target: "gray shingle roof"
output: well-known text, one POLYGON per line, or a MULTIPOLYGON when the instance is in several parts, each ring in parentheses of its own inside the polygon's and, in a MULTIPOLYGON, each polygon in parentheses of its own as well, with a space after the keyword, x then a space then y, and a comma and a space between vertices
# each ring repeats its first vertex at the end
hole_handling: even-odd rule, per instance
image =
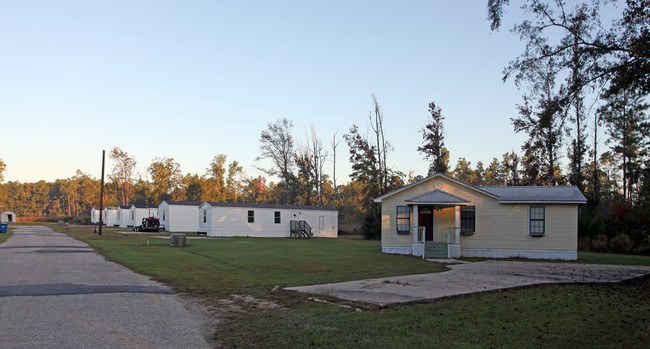
POLYGON ((237 203, 215 202, 204 202, 212 206, 227 207, 259 208, 282 209, 309 210, 328 210, 335 211, 335 209, 330 207, 322 206, 303 206, 295 205, 273 204, 244 203, 237 203))
POLYGON ((135 204, 131 206, 134 206, 136 208, 157 208, 158 206, 147 205, 141 204, 135 204))
POLYGON ((469 200, 460 197, 446 192, 439 189, 435 189, 435 190, 420 194, 410 198, 406 199, 405 202, 410 203, 423 203, 446 204, 459 204, 468 203, 469 200))
POLYGON ((575 203, 586 203, 586 198, 577 187, 573 186, 518 186, 496 187, 491 187, 477 186, 476 188, 483 190, 499 197, 501 202, 505 203, 512 202, 552 202, 575 203))
POLYGON ((175 205, 194 206, 200 206, 202 202, 198 201, 181 201, 163 200, 169 205, 175 205))

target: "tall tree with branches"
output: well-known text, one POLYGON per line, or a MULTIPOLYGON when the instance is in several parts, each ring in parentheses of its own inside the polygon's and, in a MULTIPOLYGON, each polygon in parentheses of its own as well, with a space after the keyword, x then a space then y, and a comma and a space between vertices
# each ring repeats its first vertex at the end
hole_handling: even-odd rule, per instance
POLYGON ((449 169, 449 153, 444 145, 444 117, 440 108, 434 102, 430 102, 428 106, 431 119, 429 123, 424 126, 420 131, 423 137, 423 144, 416 149, 421 153, 423 153, 425 158, 431 161, 428 172, 428 176, 437 173, 447 173, 449 169))
POLYGON ((376 158, 378 171, 378 177, 377 179, 380 192, 385 192, 388 186, 389 178, 389 171, 387 165, 387 152, 393 149, 392 148, 391 144, 385 140, 384 129, 384 118, 383 111, 377 99, 376 95, 372 92, 373 109, 369 115, 370 124, 376 139, 375 148, 377 154, 376 158))
POLYGON ((261 153, 256 160, 269 159, 273 162, 273 167, 266 169, 259 168, 267 174, 281 178, 284 183, 285 189, 285 204, 292 203, 292 189, 295 176, 293 172, 295 164, 294 158, 295 150, 295 144, 291 129, 294 125, 290 120, 283 118, 273 123, 269 123, 267 129, 261 132, 260 143, 260 149, 261 153))
POLYGON ((132 198, 132 194, 134 182, 134 171, 136 164, 136 160, 118 147, 113 147, 109 155, 113 162, 112 172, 109 177, 117 189, 118 199, 121 205, 127 205, 132 198))
POLYGON ((608 96, 608 103, 599 109, 601 116, 605 123, 610 139, 609 143, 613 145, 612 149, 621 161, 623 197, 626 201, 630 202, 633 194, 633 187, 640 181, 644 161, 648 155, 648 148, 650 136, 650 120, 646 112, 649 106, 638 92, 633 91, 629 92, 625 91, 619 94, 608 96))

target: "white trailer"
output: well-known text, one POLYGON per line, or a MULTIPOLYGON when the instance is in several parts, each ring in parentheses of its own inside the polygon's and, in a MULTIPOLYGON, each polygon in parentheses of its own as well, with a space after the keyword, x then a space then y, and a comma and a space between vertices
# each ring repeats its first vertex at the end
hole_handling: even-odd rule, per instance
POLYGON ((202 202, 192 201, 181 201, 163 200, 158 207, 158 219, 159 217, 161 227, 170 232, 199 232, 199 207, 202 202))
POLYGON ((299 225, 307 229, 313 237, 327 237, 336 238, 338 234, 338 210, 321 206, 304 206, 268 204, 223 203, 213 202, 203 202, 199 208, 199 232, 205 233, 209 236, 286 237, 290 237, 292 228, 299 225))

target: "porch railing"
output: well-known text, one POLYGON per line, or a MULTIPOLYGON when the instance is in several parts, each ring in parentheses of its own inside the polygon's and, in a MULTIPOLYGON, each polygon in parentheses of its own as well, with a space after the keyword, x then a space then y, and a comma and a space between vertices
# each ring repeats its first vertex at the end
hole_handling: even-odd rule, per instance
POLYGON ((425 240, 426 231, 426 227, 424 226, 415 226, 413 227, 414 235, 414 242, 417 243, 423 243, 425 240))
POLYGON ((448 227, 447 230, 447 243, 454 244, 459 243, 458 238, 458 234, 455 232, 460 232, 461 227, 448 227))

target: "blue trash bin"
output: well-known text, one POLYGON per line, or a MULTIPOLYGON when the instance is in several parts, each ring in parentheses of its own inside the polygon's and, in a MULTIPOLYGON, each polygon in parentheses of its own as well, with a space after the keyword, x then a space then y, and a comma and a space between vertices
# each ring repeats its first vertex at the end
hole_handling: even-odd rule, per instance
POLYGON ((7 229, 8 225, 7 223, 0 223, 0 233, 5 234, 7 233, 7 229))

